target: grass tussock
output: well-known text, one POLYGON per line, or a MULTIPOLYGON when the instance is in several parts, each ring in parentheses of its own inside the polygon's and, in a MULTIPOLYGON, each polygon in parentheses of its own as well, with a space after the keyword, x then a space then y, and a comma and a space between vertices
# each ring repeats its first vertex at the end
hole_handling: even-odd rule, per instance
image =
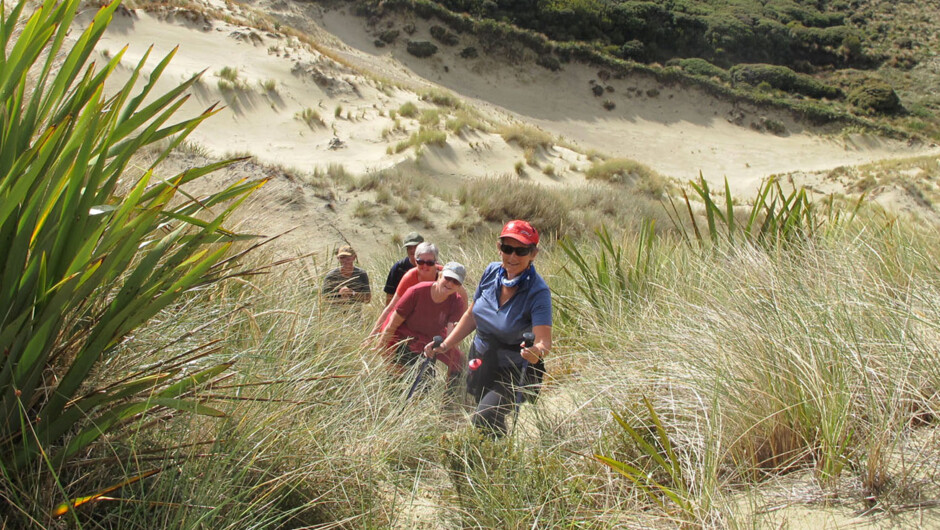
POLYGON ((498 132, 507 143, 514 143, 518 145, 526 152, 532 151, 533 152, 540 148, 544 150, 548 149, 553 145, 554 141, 553 137, 548 133, 539 129, 530 126, 520 125, 510 125, 499 128, 498 132))
POLYGON ((446 120, 445 124, 445 128, 453 134, 458 136, 467 131, 476 130, 487 130, 487 124, 473 114, 465 110, 458 110, 452 117, 446 120))
POLYGON ((419 113, 418 107, 414 103, 410 102, 406 102, 399 107, 397 114, 407 118, 416 118, 419 113))
POLYGON ((465 107, 462 101, 453 94, 453 93, 439 89, 430 89, 420 94, 420 100, 430 102, 440 107, 445 107, 454 110, 461 110, 465 107))
POLYGON ((430 145, 438 147, 444 147, 447 142, 447 134, 443 131, 425 128, 421 128, 410 136, 407 140, 397 143, 394 148, 394 153, 399 153, 409 148, 413 147, 418 148, 424 145, 430 145))
POLYGON ((295 118, 306 124, 309 128, 313 129, 326 126, 325 122, 317 110, 308 107, 295 114, 295 118))

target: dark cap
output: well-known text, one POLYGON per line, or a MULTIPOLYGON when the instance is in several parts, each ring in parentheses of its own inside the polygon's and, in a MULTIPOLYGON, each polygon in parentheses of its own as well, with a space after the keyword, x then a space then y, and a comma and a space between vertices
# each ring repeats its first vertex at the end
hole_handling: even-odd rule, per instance
POLYGON ((412 232, 407 234, 405 238, 402 246, 404 247, 415 246, 423 242, 424 242, 424 238, 420 234, 416 232, 412 232))

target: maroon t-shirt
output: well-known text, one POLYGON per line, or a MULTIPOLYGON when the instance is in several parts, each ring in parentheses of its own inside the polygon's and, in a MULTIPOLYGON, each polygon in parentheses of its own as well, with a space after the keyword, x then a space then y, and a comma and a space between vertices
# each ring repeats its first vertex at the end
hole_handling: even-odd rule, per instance
POLYGON ((445 336, 446 326, 449 322, 457 322, 466 309, 466 303, 460 295, 455 293, 440 303, 435 303, 431 297, 431 287, 434 282, 421 282, 409 288, 395 306, 395 311, 404 318, 404 322, 400 325, 396 331, 394 342, 410 339, 409 347, 412 351, 419 352, 437 335, 445 336))

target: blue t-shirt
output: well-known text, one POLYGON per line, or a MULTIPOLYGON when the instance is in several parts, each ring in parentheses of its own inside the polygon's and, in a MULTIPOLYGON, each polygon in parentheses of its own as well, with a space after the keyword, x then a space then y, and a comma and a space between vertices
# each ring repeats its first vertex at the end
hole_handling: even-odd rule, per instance
POLYGON ((517 291, 502 307, 498 306, 501 287, 499 280, 500 262, 495 262, 488 265, 483 273, 474 296, 473 314, 475 319, 477 332, 474 341, 474 346, 478 352, 496 351, 499 361, 499 366, 521 365, 524 361, 519 351, 523 333, 531 331, 533 326, 552 325, 551 297, 549 288, 543 279, 535 272, 526 280, 519 284, 517 291))

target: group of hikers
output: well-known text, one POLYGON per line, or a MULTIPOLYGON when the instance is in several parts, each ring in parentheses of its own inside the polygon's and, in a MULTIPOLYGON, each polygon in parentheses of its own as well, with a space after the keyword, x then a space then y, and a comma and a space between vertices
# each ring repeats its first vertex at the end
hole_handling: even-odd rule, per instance
MULTIPOLYGON (((368 340, 373 349, 384 353, 393 368, 400 372, 417 363, 426 363, 425 377, 433 373, 434 361, 441 361, 448 369, 448 389, 455 392, 464 370, 468 370, 467 391, 478 403, 471 420, 475 426, 497 437, 507 433, 506 418, 523 399, 522 388, 539 383, 545 370, 543 360, 552 347, 552 313, 549 287, 535 269, 534 261, 539 251, 539 234, 526 220, 513 220, 503 226, 497 241, 500 260, 489 264, 484 270, 471 300, 464 286, 467 275, 465 266, 457 262, 439 263, 439 249, 416 232, 407 235, 403 243, 408 255, 391 267, 385 285, 385 308, 371 329, 368 340), (476 330, 466 359, 459 346, 462 341, 476 330)), ((326 274, 321 292, 328 301, 344 305, 370 302, 371 294, 367 272, 355 266, 356 254, 350 245, 338 248, 336 256, 341 266, 326 274)))

